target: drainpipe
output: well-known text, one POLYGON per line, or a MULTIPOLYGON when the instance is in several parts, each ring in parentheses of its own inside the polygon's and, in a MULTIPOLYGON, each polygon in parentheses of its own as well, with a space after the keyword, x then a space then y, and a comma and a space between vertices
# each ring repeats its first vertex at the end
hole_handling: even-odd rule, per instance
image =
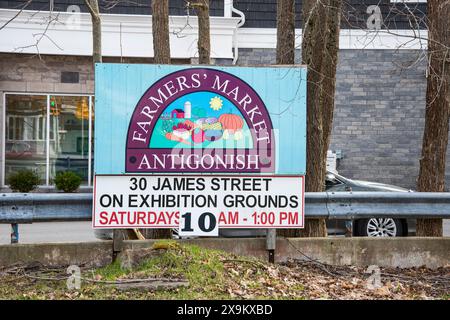
POLYGON ((243 12, 233 7, 233 0, 224 0, 224 4, 225 14, 226 17, 231 17, 232 13, 236 13, 240 18, 240 20, 237 25, 234 31, 233 36, 233 43, 234 49, 233 47, 234 52, 232 65, 233 64, 234 66, 237 62, 238 58, 238 43, 237 38, 238 28, 240 28, 245 22, 245 16, 243 12))

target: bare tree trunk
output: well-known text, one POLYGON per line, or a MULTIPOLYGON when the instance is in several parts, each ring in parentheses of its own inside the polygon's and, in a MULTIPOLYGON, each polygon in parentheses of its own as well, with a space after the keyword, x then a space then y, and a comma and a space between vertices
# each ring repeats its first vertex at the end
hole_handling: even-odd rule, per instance
POLYGON ((276 58, 276 63, 282 65, 295 64, 295 0, 277 0, 277 35, 276 58))
POLYGON ((97 0, 85 0, 85 3, 91 16, 92 26, 93 50, 93 63, 98 63, 102 62, 102 44, 101 25, 101 21, 99 9, 98 2, 97 0))
MULTIPOLYGON (((327 27, 325 48, 323 66, 323 77, 321 95, 321 99, 323 106, 323 138, 324 140, 322 152, 322 157, 324 160, 326 169, 326 164, 327 152, 330 144, 331 134, 333 123, 333 118, 335 101, 336 81, 336 72, 338 60, 339 46, 339 40, 342 4, 343 0, 330 0, 327 9, 327 27)), ((324 169, 324 174, 327 172, 324 169)))
MULTIPOLYGON (((152 30, 154 54, 154 63, 159 64, 170 64, 171 60, 170 52, 169 15, 169 9, 168 0, 152 0, 152 30)), ((140 229, 140 231, 146 239, 163 239, 161 238, 169 239, 172 235, 171 229, 140 229)))
MULTIPOLYGON (((450 97, 450 29, 448 25, 450 14, 450 2, 439 0, 428 0, 428 52, 429 72, 427 82, 425 125, 423 138, 422 155, 420 161, 420 166, 419 175, 417 183, 417 190, 423 192, 440 192, 444 191, 445 183, 445 166, 448 141, 450 97)), ((442 236, 443 232, 442 219, 418 219, 416 231, 418 236, 442 236)))
POLYGON ((170 39, 169 30, 169 0, 152 0, 152 24, 154 56, 154 62, 157 64, 170 64, 170 44, 169 37, 170 39))
MULTIPOLYGON (((276 58, 276 64, 285 65, 293 65, 295 62, 295 0, 277 0, 277 35, 276 58)), ((298 237, 300 233, 300 229, 277 229, 277 235, 285 237, 298 237)))
POLYGON ((196 10, 198 18, 198 27, 199 29, 198 40, 199 64, 210 64, 210 30, 209 7, 209 0, 197 0, 190 5, 196 10))
MULTIPOLYGON (((308 65, 307 85, 307 170, 305 188, 307 192, 319 192, 324 191, 324 185, 326 170, 326 153, 329 147, 334 107, 335 81, 339 42, 340 21, 342 4, 342 0, 303 0, 303 25, 302 58, 303 63, 308 65)), ((301 235, 307 237, 318 237, 327 235, 326 223, 325 219, 307 219, 305 228, 301 235)))

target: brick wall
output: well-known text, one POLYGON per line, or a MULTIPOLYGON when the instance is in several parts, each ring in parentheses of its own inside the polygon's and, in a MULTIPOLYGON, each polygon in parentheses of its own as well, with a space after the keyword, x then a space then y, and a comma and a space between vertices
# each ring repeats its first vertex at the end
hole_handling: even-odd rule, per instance
POLYGON ((92 59, 88 57, 64 56, 42 56, 40 60, 37 55, 12 54, 0 54, 0 91, 36 92, 93 93, 93 86, 94 82, 92 70, 92 59), (61 71, 72 71, 79 72, 79 83, 73 84, 61 83, 61 71))
MULTIPOLYGON (((2 133, 4 129, 4 122, 3 115, 4 105, 3 93, 7 92, 50 93, 64 93, 93 94, 94 86, 92 59, 88 57, 62 56, 42 56, 40 60, 39 57, 34 55, 16 54, 0 54, 0 129, 2 133), (79 72, 79 83, 61 83, 61 71, 79 72)), ((0 148, 0 168, 4 167, 3 158, 3 148, 0 148)), ((2 181, 3 170, 0 170, 0 181, 2 181)), ((0 139, 0 144, 3 144, 3 135, 0 139)))
MULTIPOLYGON (((426 64, 423 58, 418 60, 419 51, 411 50, 341 50, 339 54, 336 100, 332 138, 330 149, 342 151, 344 158, 338 162, 338 172, 350 178, 388 183, 414 189, 418 173, 424 121, 426 83, 425 70, 426 64)), ((244 65, 271 64, 275 62, 275 49, 239 49, 239 64, 244 65)), ((447 186, 450 182, 450 174, 447 174, 447 186)), ((447 157, 450 166, 450 151, 447 157)), ((298 60, 301 52, 297 52, 298 60)))

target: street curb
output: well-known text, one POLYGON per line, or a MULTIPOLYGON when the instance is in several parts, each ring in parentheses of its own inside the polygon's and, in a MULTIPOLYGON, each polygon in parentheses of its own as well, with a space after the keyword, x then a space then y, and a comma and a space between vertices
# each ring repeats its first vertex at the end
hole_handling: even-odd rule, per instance
MULTIPOLYGON (((323 263, 335 265, 350 265, 361 266, 376 265, 384 267, 396 267, 405 268, 425 266, 432 269, 450 266, 450 237, 440 238, 420 238, 416 237, 394 238, 371 238, 356 237, 352 238, 277 238, 275 260, 277 262, 284 262, 290 259, 311 260, 317 260, 323 263)), ((73 265, 102 266, 112 262, 112 241, 99 241, 97 242, 29 244, 0 245, 0 266, 6 266, 18 263, 28 263, 37 262, 50 266, 73 265)), ((192 244, 207 248, 226 251, 237 255, 252 256, 267 260, 266 242, 264 238, 203 238, 199 239, 180 240, 180 243, 192 244)), ((136 249, 150 247, 156 240, 135 240, 123 242, 123 249, 136 249)))

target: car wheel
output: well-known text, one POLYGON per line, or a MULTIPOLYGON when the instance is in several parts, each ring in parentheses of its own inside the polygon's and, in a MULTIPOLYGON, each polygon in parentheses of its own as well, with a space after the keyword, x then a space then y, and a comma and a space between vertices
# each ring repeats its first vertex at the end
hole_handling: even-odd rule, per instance
POLYGON ((386 218, 372 218, 370 219, 366 219, 358 220, 356 224, 355 236, 380 237, 396 237, 401 236, 405 233, 403 232, 404 226, 400 219, 386 218))

